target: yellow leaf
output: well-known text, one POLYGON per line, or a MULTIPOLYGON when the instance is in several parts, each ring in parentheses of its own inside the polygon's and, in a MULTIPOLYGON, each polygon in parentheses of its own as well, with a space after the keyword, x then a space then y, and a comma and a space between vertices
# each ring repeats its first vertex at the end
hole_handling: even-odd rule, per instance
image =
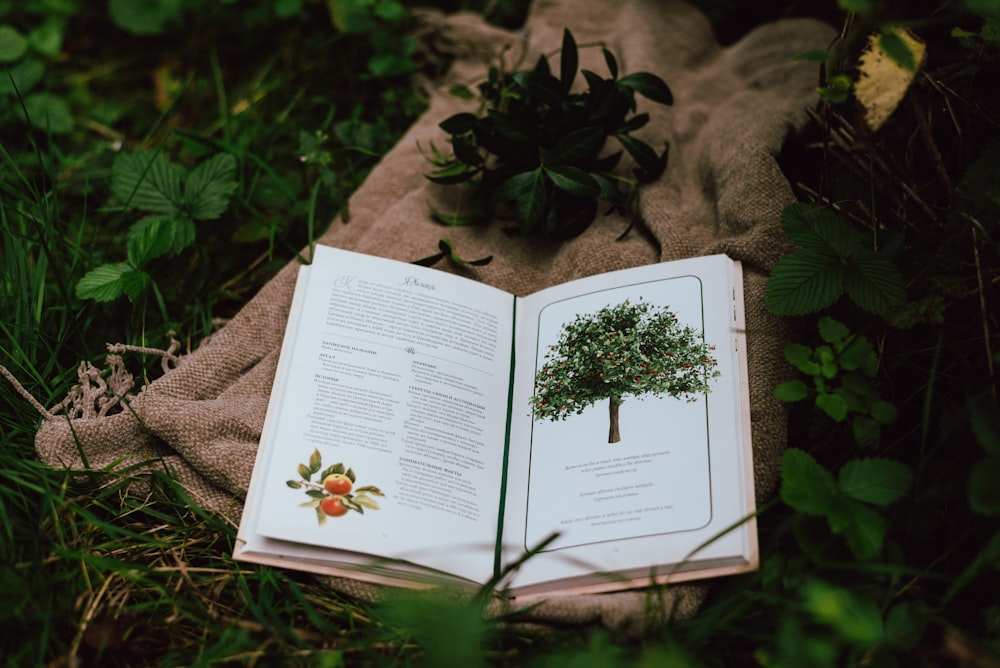
POLYGON ((909 31, 901 28, 886 28, 883 33, 901 41, 909 51, 916 66, 912 71, 901 65, 882 49, 878 34, 870 36, 868 46, 859 59, 859 78, 855 86, 855 96, 865 109, 865 121, 872 131, 878 130, 900 103, 924 59, 926 51, 925 44, 909 31))

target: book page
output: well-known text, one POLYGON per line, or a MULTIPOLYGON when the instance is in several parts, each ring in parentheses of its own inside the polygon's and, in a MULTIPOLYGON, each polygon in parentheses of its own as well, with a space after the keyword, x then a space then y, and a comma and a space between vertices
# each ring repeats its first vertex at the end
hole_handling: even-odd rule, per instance
MULTIPOLYGON (((491 287, 436 270, 319 246, 312 265, 299 271, 298 320, 288 328, 248 509, 248 549, 288 542, 404 560, 481 582, 492 575, 504 450, 514 296, 491 287), (346 511, 327 498, 340 497, 346 511)), ((347 555, 342 562, 357 563, 357 555, 347 555)), ((316 549, 300 551, 316 559, 316 549)))
MULTIPOLYGON (((504 559, 509 562, 558 532, 545 551, 529 559, 513 581, 516 586, 606 572, 646 569, 682 561, 693 549, 749 513, 745 461, 741 385, 745 380, 737 348, 743 335, 734 319, 733 262, 722 255, 605 274, 552 288, 518 300, 518 340, 504 531, 504 559)), ((746 559, 751 549, 746 535, 733 531, 695 556, 702 560, 746 559)))

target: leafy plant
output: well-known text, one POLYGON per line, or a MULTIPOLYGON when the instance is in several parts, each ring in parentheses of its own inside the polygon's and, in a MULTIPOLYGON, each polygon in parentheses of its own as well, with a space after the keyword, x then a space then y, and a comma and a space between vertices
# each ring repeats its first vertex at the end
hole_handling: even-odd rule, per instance
POLYGON ((784 349, 785 358, 803 374, 812 378, 811 386, 798 379, 779 384, 775 389, 775 396, 782 401, 791 402, 801 401, 811 396, 817 408, 838 423, 850 418, 853 435, 859 445, 872 446, 879 442, 880 427, 894 422, 898 414, 892 404, 881 399, 873 384, 878 368, 878 357, 872 345, 865 337, 851 334, 846 326, 830 317, 825 316, 819 319, 818 327, 821 338, 825 343, 813 348, 793 342, 784 349))
POLYGON ((882 548, 887 526, 885 519, 870 506, 886 507, 900 499, 912 483, 913 476, 910 468, 900 462, 879 458, 854 459, 844 464, 836 478, 807 452, 794 448, 787 450, 782 461, 781 499, 788 505, 802 513, 825 518, 832 533, 843 536, 857 560, 868 560, 877 556, 882 548))
POLYGON ((134 303, 149 287, 153 279, 143 268, 151 261, 162 256, 175 256, 195 241, 195 220, 218 219, 228 206, 230 197, 240 186, 235 179, 236 161, 232 154, 222 153, 206 160, 189 173, 183 166, 172 163, 160 152, 119 153, 113 164, 111 188, 114 194, 128 206, 150 212, 130 227, 127 237, 127 258, 125 262, 103 264, 87 272, 76 284, 76 297, 108 302, 124 294, 134 303))
POLYGON ((65 134, 74 128, 74 118, 64 98, 51 92, 32 92, 46 74, 46 60, 57 57, 61 53, 68 20, 76 11, 74 5, 54 0, 41 0, 27 3, 16 11, 0 4, 0 121, 19 121, 30 125, 44 133, 65 134), (26 28, 25 32, 19 29, 19 25, 26 28))
POLYGON ((415 37, 402 33, 402 24, 407 15, 406 7, 396 0, 327 0, 331 18, 335 27, 343 33, 367 36, 371 47, 371 54, 367 62, 367 74, 371 77, 384 77, 395 76, 412 72, 417 67, 414 58, 420 47, 415 37))
POLYGON ((801 248, 781 257, 774 267, 767 289, 767 308, 778 315, 801 315, 814 313, 832 305, 845 293, 858 306, 871 313, 881 315, 902 302, 905 295, 900 274, 890 260, 899 247, 900 237, 890 237, 888 246, 880 252, 874 250, 864 236, 838 215, 826 208, 797 202, 782 210, 781 223, 787 236, 801 248))
POLYGON ((439 125, 450 137, 452 154, 440 153, 432 146, 430 181, 444 185, 469 184, 473 187, 472 218, 436 216, 442 222, 453 224, 469 223, 491 215, 516 218, 520 233, 567 239, 580 233, 595 219, 600 199, 623 213, 637 197, 637 185, 657 179, 666 168, 668 148, 658 154, 650 145, 630 135, 649 123, 648 113, 629 116, 637 111, 636 93, 662 105, 672 104, 672 95, 666 83, 654 74, 639 72, 619 78, 618 64, 610 50, 602 49, 610 77, 606 79, 588 70, 581 71, 589 89, 580 93, 572 92, 578 69, 578 48, 570 30, 564 30, 558 78, 552 73, 547 57, 542 56, 532 70, 507 73, 493 67, 479 89, 485 111, 479 115, 467 112, 453 115, 439 125), (622 151, 605 156, 603 151, 607 139, 612 136, 637 164, 630 179, 612 172, 622 156, 622 151))

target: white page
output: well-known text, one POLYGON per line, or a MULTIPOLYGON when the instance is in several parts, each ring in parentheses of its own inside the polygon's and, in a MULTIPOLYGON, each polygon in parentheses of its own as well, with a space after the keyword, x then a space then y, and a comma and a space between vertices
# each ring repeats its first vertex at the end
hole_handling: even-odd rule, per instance
MULTIPOLYGON (((280 372, 285 374, 272 396, 244 533, 250 550, 284 541, 406 560, 481 582, 493 573, 508 397, 513 295, 448 273, 318 245, 312 266, 300 270, 299 283, 309 282, 298 321, 286 336, 294 337, 295 347, 283 347, 280 372), (320 453, 323 468, 341 462, 355 473, 354 491, 375 485, 385 496, 369 495, 380 507, 319 521, 315 509, 299 506, 310 501, 305 489, 319 484, 318 475, 306 482, 297 471, 298 464, 307 464, 314 449, 320 453), (297 481, 299 489, 289 488, 288 480, 297 481)), ((304 547, 299 553, 315 556, 316 551, 304 547)))
MULTIPOLYGON (((504 561, 509 563, 556 531, 561 534, 546 551, 529 559, 512 582, 515 587, 598 572, 643 568, 682 561, 691 550, 748 514, 748 494, 742 437, 744 432, 740 404, 742 376, 736 344, 740 337, 734 321, 732 261, 723 255, 604 274, 548 289, 518 300, 517 318, 518 340, 504 527, 504 561), (543 368, 545 351, 557 342, 564 323, 627 300, 669 307, 681 323, 704 335, 705 342, 714 345, 720 376, 711 381, 710 390, 693 401, 662 395, 626 397, 619 410, 621 441, 609 444, 609 402, 597 402, 579 414, 557 421, 532 419, 531 403, 536 369, 543 368)), ((703 559, 749 556, 752 549, 745 535, 733 531, 696 556, 703 559)))

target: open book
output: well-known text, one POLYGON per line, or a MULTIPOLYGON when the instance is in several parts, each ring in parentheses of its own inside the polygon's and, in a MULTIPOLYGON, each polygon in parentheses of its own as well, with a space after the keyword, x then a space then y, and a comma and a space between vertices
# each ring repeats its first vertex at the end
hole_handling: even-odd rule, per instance
POLYGON ((748 571, 758 566, 752 471, 741 266, 722 255, 645 266, 593 276, 518 297, 476 281, 416 265, 318 246, 311 265, 301 267, 234 555, 236 559, 389 584, 420 586, 437 583, 482 585, 530 551, 534 552, 503 579, 506 591, 513 597, 613 590, 748 571))

